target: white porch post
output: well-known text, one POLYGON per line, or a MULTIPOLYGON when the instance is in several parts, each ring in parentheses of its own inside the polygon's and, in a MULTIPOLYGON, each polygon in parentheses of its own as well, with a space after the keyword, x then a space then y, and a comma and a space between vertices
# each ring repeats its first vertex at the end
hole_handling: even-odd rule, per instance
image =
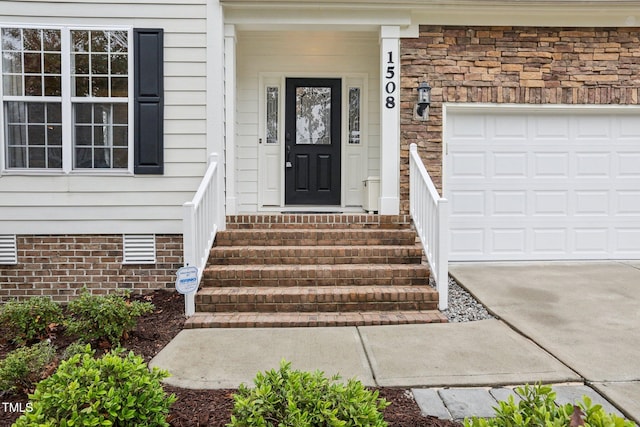
POLYGON ((379 213, 386 215, 399 215, 400 141, 400 63, 399 52, 400 26, 382 26, 380 30, 381 92, 381 141, 380 190, 379 213))
POLYGON ((224 30, 224 91, 225 113, 225 148, 226 198, 227 214, 233 215, 237 212, 236 201, 235 153, 236 115, 236 32, 234 25, 225 25, 224 30))

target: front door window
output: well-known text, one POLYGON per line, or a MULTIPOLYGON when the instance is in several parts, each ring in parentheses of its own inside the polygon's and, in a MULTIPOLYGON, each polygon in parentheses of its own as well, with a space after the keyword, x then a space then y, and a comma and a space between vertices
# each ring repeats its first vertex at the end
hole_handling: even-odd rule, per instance
POLYGON ((329 145, 332 143, 331 136, 331 87, 296 87, 296 144, 310 144, 329 145))

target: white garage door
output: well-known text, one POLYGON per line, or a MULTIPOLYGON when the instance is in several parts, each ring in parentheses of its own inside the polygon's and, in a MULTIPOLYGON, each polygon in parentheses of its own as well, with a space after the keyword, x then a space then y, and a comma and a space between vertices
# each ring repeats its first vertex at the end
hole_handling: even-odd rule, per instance
POLYGON ((450 107, 446 110, 445 135, 448 152, 445 156, 444 194, 450 201, 450 260, 458 260, 640 259, 640 109, 615 109, 595 110, 586 108, 535 110, 514 107, 486 110, 477 108, 470 111, 450 107))

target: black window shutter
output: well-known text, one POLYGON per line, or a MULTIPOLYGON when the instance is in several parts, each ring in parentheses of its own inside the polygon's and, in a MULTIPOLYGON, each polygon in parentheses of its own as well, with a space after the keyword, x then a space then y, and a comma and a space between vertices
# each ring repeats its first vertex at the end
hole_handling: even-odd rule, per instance
POLYGON ((163 141, 164 92, 163 83, 163 29, 134 29, 134 173, 139 174, 164 174, 163 141))

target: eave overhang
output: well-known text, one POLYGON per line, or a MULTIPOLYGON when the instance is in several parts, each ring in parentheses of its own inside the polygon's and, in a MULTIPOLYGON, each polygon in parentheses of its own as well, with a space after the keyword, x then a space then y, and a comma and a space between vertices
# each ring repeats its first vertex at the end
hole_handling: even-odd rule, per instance
POLYGON ((640 26, 640 0, 603 0, 595 1, 573 0, 486 0, 366 0, 337 1, 333 0, 222 0, 226 23, 237 25, 240 29, 245 28, 265 30, 281 30, 322 29, 329 26, 334 29, 357 31, 374 30, 384 25, 401 26, 404 36, 411 35, 422 24, 444 25, 541 26, 590 27, 631 27, 640 26))

